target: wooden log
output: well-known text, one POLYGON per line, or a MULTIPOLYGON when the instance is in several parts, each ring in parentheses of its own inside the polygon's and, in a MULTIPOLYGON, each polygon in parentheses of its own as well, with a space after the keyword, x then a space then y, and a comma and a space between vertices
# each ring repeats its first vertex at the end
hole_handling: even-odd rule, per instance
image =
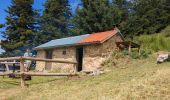
POLYGON ((78 74, 72 73, 44 73, 30 72, 25 72, 20 74, 35 76, 76 76, 78 74))
POLYGON ((61 60, 49 59, 39 58, 27 57, 23 57, 24 60, 30 60, 41 61, 50 62, 63 63, 76 64, 78 62, 74 61, 69 61, 61 60))
POLYGON ((0 62, 0 64, 20 64, 20 62, 0 62))
POLYGON ((21 57, 20 62, 20 68, 21 80, 21 87, 24 88, 25 88, 25 87, 24 74, 21 73, 24 73, 24 61, 21 57))
MULTIPOLYGON (((78 62, 74 61, 68 61, 62 60, 48 59, 39 58, 29 57, 9 57, 7 58, 0 58, 0 62, 4 61, 17 60, 32 60, 39 61, 50 62, 63 63, 75 64, 78 62)), ((12 63, 12 62, 11 61, 11 63, 12 63)), ((17 63, 17 62, 16 61, 16 63, 17 63)))
POLYGON ((131 43, 130 41, 128 49, 129 55, 131 54, 131 43))
POLYGON ((20 57, 10 57, 6 58, 0 58, 0 62, 5 61, 16 60, 20 60, 22 58, 20 57))
POLYGON ((74 73, 78 72, 77 71, 77 64, 75 64, 73 65, 74 69, 73 67, 74 70, 74 73))
POLYGON ((0 76, 3 76, 13 74, 13 72, 2 72, 1 74, 0 72, 0 76))

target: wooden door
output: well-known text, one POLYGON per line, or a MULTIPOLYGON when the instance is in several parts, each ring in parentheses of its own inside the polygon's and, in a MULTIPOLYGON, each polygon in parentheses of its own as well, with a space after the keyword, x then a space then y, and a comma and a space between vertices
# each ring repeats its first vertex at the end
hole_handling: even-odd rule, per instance
MULTIPOLYGON (((46 59, 52 59, 53 51, 54 50, 46 50, 46 59)), ((51 70, 52 64, 52 62, 46 62, 45 65, 45 70, 51 70)))

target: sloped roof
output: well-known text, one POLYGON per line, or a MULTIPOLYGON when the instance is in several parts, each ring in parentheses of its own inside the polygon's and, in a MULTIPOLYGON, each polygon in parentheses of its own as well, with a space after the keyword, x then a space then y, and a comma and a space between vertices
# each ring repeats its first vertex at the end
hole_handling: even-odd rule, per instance
POLYGON ((72 37, 64 38, 53 40, 50 41, 37 47, 34 48, 36 49, 46 49, 60 47, 65 46, 69 46, 82 45, 96 43, 101 43, 113 36, 119 31, 116 30, 113 30, 109 31, 101 32, 90 34, 88 34, 77 36, 72 37))
POLYGON ((81 43, 88 43, 97 42, 101 42, 108 39, 110 37, 116 34, 117 32, 117 30, 112 30, 110 31, 100 32, 91 34, 86 38, 83 39, 78 42, 81 43))
POLYGON ((50 48, 63 46, 67 46, 75 44, 82 39, 83 39, 89 36, 89 34, 85 34, 85 35, 76 36, 72 37, 64 38, 52 40, 48 42, 37 47, 34 48, 36 49, 40 49, 43 48, 41 49, 46 48, 50 48))

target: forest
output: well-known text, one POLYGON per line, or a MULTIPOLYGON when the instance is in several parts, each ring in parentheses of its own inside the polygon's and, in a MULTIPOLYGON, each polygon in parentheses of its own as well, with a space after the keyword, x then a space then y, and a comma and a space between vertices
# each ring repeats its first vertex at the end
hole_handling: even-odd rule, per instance
POLYGON ((0 23, 0 28, 5 28, 5 30, 1 33, 5 39, 2 42, 2 48, 6 50, 4 56, 14 56, 19 54, 19 53, 23 52, 23 48, 32 48, 36 46, 54 39, 85 34, 91 34, 95 32, 99 32, 109 30, 114 27, 118 27, 121 32, 126 39, 132 40, 136 37, 143 35, 147 35, 152 36, 159 33, 164 29, 170 25, 170 0, 81 0, 81 2, 76 8, 76 12, 72 13, 68 0, 46 0, 45 4, 43 4, 44 10, 42 15, 38 9, 34 9, 33 6, 34 0, 11 0, 11 5, 5 10, 8 14, 6 17, 6 23, 0 23))

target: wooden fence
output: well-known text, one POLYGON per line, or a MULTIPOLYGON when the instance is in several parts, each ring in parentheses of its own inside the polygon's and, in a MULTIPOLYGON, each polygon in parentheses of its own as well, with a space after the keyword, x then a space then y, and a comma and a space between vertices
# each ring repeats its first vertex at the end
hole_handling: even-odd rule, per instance
POLYGON ((21 77, 21 86, 22 88, 25 87, 25 83, 24 78, 25 75, 36 76, 72 76, 76 75, 76 68, 77 62, 73 61, 66 61, 62 60, 48 59, 37 58, 29 57, 11 57, 7 58, 0 58, 0 63, 3 64, 9 64, 12 62, 3 62, 6 61, 18 60, 20 65, 20 72, 16 73, 18 72, 9 72, 9 70, 5 71, 7 72, 1 73, 0 72, 0 76, 11 75, 9 74, 20 75, 21 77), (49 62, 62 63, 73 64, 74 66, 74 72, 72 73, 47 73, 31 72, 25 72, 24 67, 25 69, 24 65, 24 61, 27 60, 38 61, 49 62))

